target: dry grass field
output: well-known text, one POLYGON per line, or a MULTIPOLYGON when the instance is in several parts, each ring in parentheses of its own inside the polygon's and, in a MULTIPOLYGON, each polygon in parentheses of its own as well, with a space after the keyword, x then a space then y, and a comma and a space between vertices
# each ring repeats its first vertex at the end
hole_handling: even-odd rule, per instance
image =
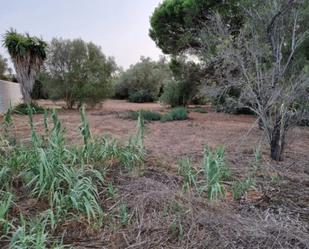
MULTIPOLYGON (((162 123, 161 121, 146 122, 145 145, 147 153, 145 163, 137 172, 123 172, 116 166, 108 170, 107 178, 117 190, 117 196, 113 198, 108 197, 105 189, 100 194, 101 204, 106 215, 105 226, 98 232, 85 227, 81 221, 69 222, 56 232, 64 235, 64 242, 73 245, 73 248, 284 248, 309 248, 309 128, 296 127, 289 135, 284 162, 275 162, 269 159, 269 147, 262 138, 262 131, 258 129, 255 117, 244 115, 231 115, 212 112, 210 107, 206 107, 208 113, 197 113, 190 107, 189 120, 162 123), (193 169, 200 170, 205 145, 213 149, 220 145, 225 147, 225 161, 231 173, 231 180, 223 181, 227 196, 219 201, 210 201, 203 194, 199 195, 193 191, 183 191, 182 187, 184 179, 178 172, 177 163, 181 158, 190 157, 193 169), (232 182, 246 179, 250 174, 255 183, 239 200, 232 200, 232 182), (127 218, 125 225, 118 227, 112 215, 119 203, 125 203, 127 218), (252 168, 255 158, 255 150, 260 147, 261 159, 259 168, 252 173, 252 168)), ((108 100, 102 105, 86 111, 93 137, 100 137, 107 133, 124 141, 135 132, 136 122, 127 118, 127 112, 145 109, 165 113, 169 109, 156 103, 146 104, 135 104, 117 100, 108 100)), ((80 115, 76 110, 59 110, 59 117, 65 127, 68 144, 77 144, 83 142, 79 131, 80 115)), ((30 130, 27 116, 14 115, 14 135, 26 143, 29 139, 30 130)), ((21 196, 16 206, 25 213, 37 208, 44 209, 36 200, 30 198, 23 203, 21 196)), ((43 132, 43 115, 34 115, 34 122, 36 129, 43 132)), ((47 107, 62 107, 60 102, 40 101, 40 105, 47 107)))

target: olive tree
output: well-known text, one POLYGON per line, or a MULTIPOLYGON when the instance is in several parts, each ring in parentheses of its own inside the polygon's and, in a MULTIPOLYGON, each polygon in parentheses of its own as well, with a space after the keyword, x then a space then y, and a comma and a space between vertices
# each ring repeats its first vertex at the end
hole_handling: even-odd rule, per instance
MULTIPOLYGON (((197 51, 205 63, 212 64, 216 73, 217 81, 221 81, 221 85, 215 85, 217 91, 220 86, 223 91, 231 87, 237 87, 242 89, 240 99, 248 108, 255 112, 261 122, 269 142, 271 158, 278 161, 284 159, 284 150, 286 146, 286 135, 289 129, 295 125, 304 112, 304 106, 299 103, 308 103, 309 74, 308 64, 299 63, 299 51, 308 37, 308 18, 309 8, 308 1, 286 0, 261 0, 257 1, 243 1, 243 11, 245 18, 245 24, 236 36, 219 14, 214 14, 212 18, 212 25, 205 25, 200 34, 200 41, 204 48, 197 51), (215 53, 211 55, 210 51, 211 47, 215 47, 215 53)), ((209 84, 206 90, 210 91, 209 84)))
POLYGON ((105 56, 101 50, 101 48, 92 43, 87 43, 80 39, 69 40, 59 39, 56 38, 51 41, 48 52, 47 60, 45 66, 45 71, 42 75, 41 79, 45 84, 49 96, 54 99, 64 99, 67 105, 67 108, 72 109, 75 105, 79 106, 83 103, 87 103, 93 105, 99 102, 110 95, 112 90, 112 82, 114 73, 117 68, 116 64, 113 58, 105 56))
POLYGON ((11 29, 5 33, 4 38, 3 44, 7 49, 10 55, 15 68, 16 74, 17 79, 20 84, 23 99, 26 104, 30 104, 32 100, 31 95, 36 76, 40 70, 46 58, 46 50, 47 44, 41 39, 37 37, 31 36, 28 33, 24 35, 16 32, 15 30, 11 29))

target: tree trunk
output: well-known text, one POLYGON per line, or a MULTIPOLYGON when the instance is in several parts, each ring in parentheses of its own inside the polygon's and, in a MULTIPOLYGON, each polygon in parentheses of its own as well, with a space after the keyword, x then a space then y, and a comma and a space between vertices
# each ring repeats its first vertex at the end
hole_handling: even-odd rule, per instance
POLYGON ((286 131, 283 124, 282 123, 282 119, 280 115, 276 120, 276 122, 273 129, 272 134, 270 145, 271 147, 271 158, 276 161, 283 161, 284 159, 285 139, 286 131))
POLYGON ((16 60, 14 63, 17 79, 20 85, 21 92, 23 96, 23 100, 25 104, 31 104, 32 100, 31 95, 35 79, 36 74, 36 70, 33 68, 31 68, 31 65, 28 65, 28 61, 24 62, 21 62, 16 60))
POLYGON ((28 90, 30 89, 28 89, 21 83, 20 82, 21 93, 22 91, 23 100, 25 104, 30 105, 32 102, 31 93, 32 92, 28 90))

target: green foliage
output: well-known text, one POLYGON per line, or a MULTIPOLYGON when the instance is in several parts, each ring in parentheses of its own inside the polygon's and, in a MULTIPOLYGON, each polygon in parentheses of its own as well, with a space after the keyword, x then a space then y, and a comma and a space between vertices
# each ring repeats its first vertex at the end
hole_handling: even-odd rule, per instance
POLYGON ((124 226, 128 225, 130 218, 130 216, 128 212, 128 208, 126 204, 123 203, 119 205, 119 217, 121 225, 124 226))
POLYGON ((46 230, 47 230, 47 225, 45 220, 29 221, 21 217, 21 225, 18 227, 16 229, 12 236, 9 247, 11 249, 31 248, 40 249, 49 249, 47 248, 56 249, 64 249, 63 244, 58 242, 52 243, 51 238, 46 230))
POLYGON ((129 101, 135 103, 139 103, 152 102, 157 98, 154 96, 149 91, 145 90, 141 90, 134 92, 130 92, 128 98, 129 101))
POLYGON ((191 110, 194 112, 203 113, 207 113, 207 112, 206 108, 200 107, 198 107, 191 110))
POLYGON ((183 107, 178 107, 174 108, 168 113, 162 116, 161 121, 164 122, 171 121, 184 120, 188 119, 188 113, 187 108, 183 107))
POLYGON ((46 88, 43 83, 44 78, 42 78, 42 75, 44 74, 39 74, 35 81, 31 94, 31 96, 33 100, 44 99, 48 99, 48 94, 46 88))
POLYGON ((206 177, 206 178, 208 197, 210 200, 214 200, 225 196, 225 189, 222 183, 223 180, 229 177, 229 172, 226 167, 225 165, 224 158, 224 148, 220 147, 213 152, 206 148, 204 151, 203 167, 206 177))
POLYGON ((173 74, 173 80, 168 81, 164 86, 163 93, 160 99, 160 101, 173 107, 180 106, 185 106, 193 101, 194 97, 199 93, 199 88, 202 77, 202 73, 203 73, 198 64, 191 62, 186 62, 185 58, 181 57, 179 58, 173 58, 170 63, 170 67, 173 74))
POLYGON ((160 113, 148 110, 144 110, 142 109, 138 111, 133 111, 129 112, 129 117, 134 120, 138 120, 139 115, 141 115, 142 116, 144 120, 151 121, 156 121, 161 120, 162 115, 160 113))
MULTIPOLYGON (((0 229, 0 234, 7 235, 12 225, 7 216, 7 215, 12 204, 13 196, 10 192, 5 192, 0 190, 0 225, 1 231, 0 229)), ((1 240, 1 235, 0 238, 1 240)))
POLYGON ((150 36, 155 42, 158 47, 162 49, 163 53, 176 55, 193 48, 197 48, 200 47, 198 37, 199 31, 197 28, 201 22, 208 21, 210 14, 217 11, 221 14, 225 16, 226 21, 232 28, 237 30, 241 24, 242 18, 240 13, 238 4, 239 0, 225 1, 201 0, 164 0, 156 9, 151 17, 150 24, 151 22, 150 36))
POLYGON ((115 188, 113 184, 111 183, 113 182, 109 182, 108 185, 107 189, 108 193, 107 191, 109 197, 112 198, 114 198, 117 194, 117 188, 115 188))
POLYGON ((3 58, 1 54, 0 55, 0 81, 1 79, 3 80, 7 80, 7 77, 5 75, 8 69, 7 59, 3 58))
POLYGON ((238 181, 233 183, 232 188, 232 195, 234 200, 239 200, 254 184, 253 180, 250 178, 249 178, 244 181, 238 181))
POLYGON ((178 163, 178 174, 182 176, 183 178, 184 183, 183 184, 183 190, 187 191, 188 190, 194 187, 197 188, 197 171, 191 166, 191 162, 189 158, 182 158, 178 163))
POLYGON ((13 108, 13 113, 20 115, 30 115, 29 110, 31 110, 33 114, 44 114, 45 110, 44 108, 39 106, 39 105, 34 102, 33 101, 30 105, 28 104, 23 103, 19 104, 13 108))
POLYGON ((47 43, 45 42, 41 39, 37 37, 31 37, 28 33, 24 35, 21 34, 16 32, 16 30, 12 29, 8 31, 7 31, 4 36, 3 45, 7 48, 9 53, 13 59, 17 59, 24 58, 28 57, 30 54, 30 57, 33 61, 35 63, 41 63, 36 60, 40 60, 44 61, 46 58, 46 53, 47 43))
POLYGON ((182 100, 181 91, 181 87, 179 82, 174 80, 170 80, 165 84, 163 89, 163 93, 160 98, 160 101, 171 106, 172 107, 181 106, 183 102, 182 100))
POLYGON ((39 72, 46 58, 46 54, 47 44, 41 39, 37 37, 32 37, 27 33, 24 35, 16 32, 16 30, 11 29, 5 33, 3 43, 4 47, 6 47, 11 57, 13 63, 15 67, 17 79, 20 84, 24 102, 29 105, 32 101, 31 94, 37 73, 39 72))
POLYGON ((45 73, 42 77, 49 96, 51 99, 65 99, 68 108, 73 108, 76 103, 79 107, 84 103, 93 105, 112 95, 112 87, 113 73, 116 71, 117 67, 113 58, 108 58, 102 53, 101 48, 92 43, 87 43, 80 39, 71 40, 53 39, 50 45, 46 67, 48 73, 45 73))
POLYGON ((121 73, 115 83, 115 97, 122 99, 128 99, 132 102, 152 102, 157 100, 161 89, 167 79, 170 79, 171 75, 168 65, 165 60, 165 58, 163 58, 157 62, 153 61, 149 58, 141 57, 140 62, 133 65, 126 71, 121 73))
MULTIPOLYGON (((0 216, 1 236, 5 234, 10 242, 10 248, 62 248, 57 242, 53 244, 49 231, 55 231, 58 226, 69 220, 82 220, 86 218, 89 224, 94 227, 101 227, 104 216, 100 201, 99 191, 105 184, 104 177, 110 162, 122 165, 128 169, 138 166, 143 161, 145 154, 144 141, 144 122, 142 117, 138 116, 137 131, 126 144, 121 143, 108 137, 100 139, 94 139, 91 135, 85 109, 81 108, 81 131, 84 142, 84 146, 67 146, 65 139, 65 134, 56 111, 51 112, 51 118, 46 111, 44 117, 45 130, 44 139, 36 132, 31 109, 28 111, 32 137, 31 141, 25 146, 19 143, 12 146, 5 140, 0 139, 0 216), (13 197, 9 192, 17 174, 28 198, 36 198, 48 205, 48 209, 32 220, 27 220, 21 217, 19 221, 15 219, 12 223, 9 213, 13 197), (48 126, 49 117, 52 121, 53 127, 48 126)), ((129 220, 129 216, 126 205, 120 209, 121 217, 121 222, 124 226, 129 220)), ((109 183, 108 190, 111 197, 117 195, 117 190, 109 183)), ((8 116, 8 122, 12 122, 8 116)))

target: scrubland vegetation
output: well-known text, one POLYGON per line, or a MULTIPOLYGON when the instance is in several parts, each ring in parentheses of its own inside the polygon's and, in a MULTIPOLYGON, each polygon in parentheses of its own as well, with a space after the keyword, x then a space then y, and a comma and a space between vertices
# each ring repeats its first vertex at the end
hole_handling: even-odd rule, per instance
POLYGON ((150 19, 150 36, 165 55, 157 61, 144 57, 125 71, 117 65, 114 58, 106 56, 98 45, 84 40, 55 38, 49 43, 37 37, 19 33, 11 28, 4 36, 3 45, 7 48, 15 68, 16 76, 9 70, 7 60, 0 56, 0 79, 11 80, 15 77, 20 84, 24 103, 10 108, 1 118, 0 149, 0 247, 16 249, 31 248, 279 248, 309 248, 308 155, 309 133, 308 129, 309 77, 308 33, 309 1, 272 0, 250 1, 164 0, 154 11, 150 19))

